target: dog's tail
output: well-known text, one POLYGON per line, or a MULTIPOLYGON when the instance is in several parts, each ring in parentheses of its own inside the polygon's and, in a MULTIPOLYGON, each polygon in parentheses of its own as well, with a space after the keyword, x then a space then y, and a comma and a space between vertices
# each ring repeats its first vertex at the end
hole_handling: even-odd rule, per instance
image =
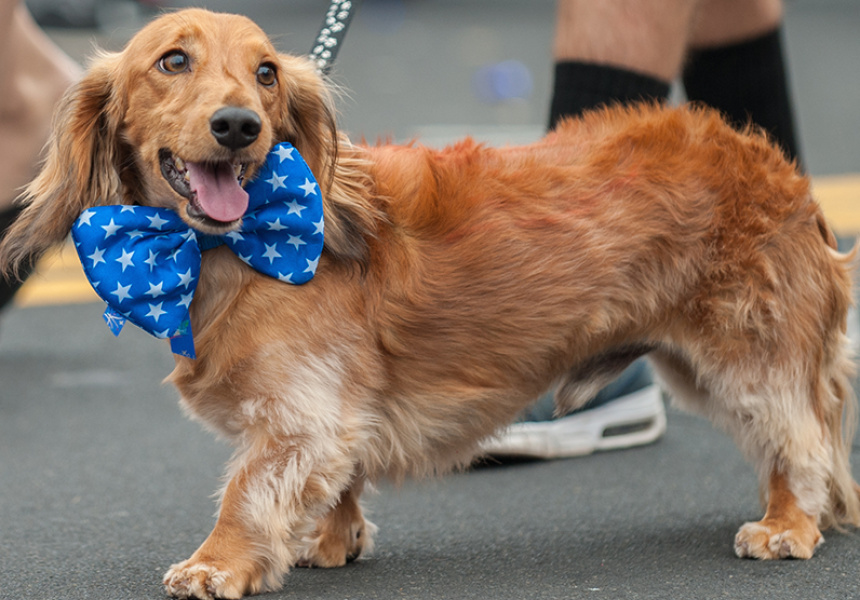
POLYGON ((832 526, 838 528, 846 524, 860 527, 860 486, 854 481, 849 461, 854 437, 857 429, 858 407, 857 397, 853 385, 856 375, 854 346, 859 342, 860 330, 848 326, 853 304, 852 272, 856 272, 860 241, 856 242, 851 250, 846 253, 839 252, 837 238, 819 210, 817 217, 818 228, 825 242, 829 246, 836 282, 832 290, 834 302, 834 317, 840 320, 837 326, 832 328, 834 339, 831 345, 833 352, 829 359, 825 357, 819 392, 819 407, 831 406, 831 410, 822 410, 824 419, 833 447, 833 472, 830 488, 830 507, 822 516, 822 528, 832 526))
POLYGON ((830 488, 830 506, 822 516, 821 527, 826 528, 832 526, 839 528, 844 524, 852 525, 860 527, 860 486, 853 480, 849 459, 852 447, 852 441, 856 430, 857 408, 857 400, 852 385, 854 370, 853 364, 846 350, 845 355, 838 358, 830 376, 829 386, 833 395, 837 400, 837 409, 831 418, 826 419, 833 446, 833 472, 830 488))

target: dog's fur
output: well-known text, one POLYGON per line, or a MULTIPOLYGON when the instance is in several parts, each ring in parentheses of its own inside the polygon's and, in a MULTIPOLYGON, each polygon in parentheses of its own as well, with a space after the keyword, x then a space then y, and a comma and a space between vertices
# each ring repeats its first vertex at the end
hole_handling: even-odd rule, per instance
POLYGON ((195 228, 218 234, 239 226, 197 219, 186 198, 174 192, 159 172, 159 149, 196 161, 242 161, 257 166, 275 142, 289 140, 301 151, 321 184, 326 214, 326 247, 314 281, 294 287, 256 273, 223 248, 206 251, 192 313, 198 359, 178 358, 171 376, 189 413, 236 444, 215 530, 189 560, 173 566, 164 578, 169 593, 181 597, 232 597, 278 587, 292 564, 340 566, 368 547, 372 531, 357 503, 365 480, 442 472, 470 462, 481 440, 509 422, 531 401, 555 385, 561 409, 579 406, 637 355, 646 353, 677 400, 730 432, 759 472, 765 517, 742 526, 735 542, 737 555, 761 558, 811 557, 825 526, 860 523, 860 499, 848 465, 853 403, 845 326, 851 296, 850 257, 840 255, 806 179, 758 132, 737 133, 715 114, 700 108, 610 108, 568 122, 532 146, 491 149, 468 140, 440 151, 414 146, 358 147, 335 131, 329 88, 306 59, 278 54, 260 29, 243 17, 190 10, 163 16, 142 30, 121 53, 101 55, 61 105, 45 167, 24 194, 29 205, 2 243, 0 261, 10 273, 65 238, 75 217, 90 205, 122 203, 172 207, 195 228), (208 129, 210 116, 225 105, 247 108, 258 114, 263 125, 257 141, 234 153, 218 145, 208 129), (171 74, 157 68, 161 56, 179 48, 191 58, 189 71, 171 74), (275 85, 264 86, 254 78, 260 64, 270 64, 278 71, 275 85))

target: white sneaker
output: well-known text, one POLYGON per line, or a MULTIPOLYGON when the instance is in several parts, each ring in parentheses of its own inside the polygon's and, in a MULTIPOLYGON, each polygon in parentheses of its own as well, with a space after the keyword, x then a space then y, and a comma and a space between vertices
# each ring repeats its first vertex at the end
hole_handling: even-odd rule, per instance
POLYGON ((569 414, 563 417, 546 421, 528 421, 515 423, 498 435, 485 441, 481 446, 486 454, 494 456, 510 456, 548 459, 563 458, 587 455, 600 450, 620 449, 652 443, 662 436, 666 429, 666 415, 660 387, 653 383, 640 389, 597 406, 569 414))

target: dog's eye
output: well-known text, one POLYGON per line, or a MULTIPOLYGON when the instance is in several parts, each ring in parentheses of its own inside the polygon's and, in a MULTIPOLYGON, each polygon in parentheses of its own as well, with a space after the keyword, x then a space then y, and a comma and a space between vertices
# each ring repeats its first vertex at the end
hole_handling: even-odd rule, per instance
POLYGON ((169 74, 174 74, 183 72, 188 70, 190 65, 190 61, 188 56, 184 52, 175 50, 170 52, 169 52, 159 59, 157 66, 160 71, 169 74))
POLYGON ((275 84, 277 80, 276 75, 276 70, 273 65, 266 63, 259 67, 256 74, 257 81, 264 86, 271 86, 275 84))

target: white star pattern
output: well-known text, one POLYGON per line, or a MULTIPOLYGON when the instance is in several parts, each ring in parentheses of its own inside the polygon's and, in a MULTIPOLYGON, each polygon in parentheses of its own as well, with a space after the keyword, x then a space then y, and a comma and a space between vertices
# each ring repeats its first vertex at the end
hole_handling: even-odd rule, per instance
POLYGON ((148 304, 149 312, 144 316, 153 318, 157 324, 159 318, 167 312, 162 310, 163 302, 156 305, 154 304, 148 304))
POLYGON ((301 211, 306 209, 306 207, 301 205, 296 201, 294 200, 285 204, 288 208, 288 215, 295 214, 301 216, 301 211))
POLYGON ((294 246, 297 251, 300 245, 306 245, 306 242, 299 236, 289 235, 289 238, 286 243, 294 246))
POLYGON ((85 224, 91 226, 91 219, 94 215, 95 217, 95 213, 92 209, 88 209, 81 214, 78 219, 80 224, 81 225, 85 224))
POLYGON ((159 254, 151 250, 148 250, 149 254, 148 258, 143 262, 149 266, 151 273, 156 265, 156 258, 159 254))
POLYGON ((316 190, 317 186, 316 182, 312 182, 307 178, 305 178, 305 183, 297 187, 304 191, 304 196, 306 197, 311 194, 316 195, 316 190))
POLYGON ((318 266, 319 258, 313 260, 309 259, 305 259, 308 265, 304 272, 309 273, 315 273, 318 266))
POLYGON ((262 255, 264 258, 268 258, 271 265, 277 257, 278 258, 283 257, 276 249, 277 243, 273 244, 265 244, 266 250, 262 255))
POLYGON ((119 303, 130 297, 129 290, 131 289, 131 285, 123 286, 119 283, 117 283, 117 287, 111 294, 117 297, 119 303))
POLYGON ((181 285, 187 290, 192 282, 192 275, 190 267, 185 273, 178 274, 179 278, 180 278, 179 285, 181 285))
POLYGON ((193 298, 192 292, 187 294, 181 295, 181 299, 178 303, 178 306, 182 306, 186 308, 190 307, 190 304, 193 298))
POLYGON ((163 281, 156 284, 152 284, 154 283, 149 282, 149 290, 145 294, 155 298, 166 294, 163 289, 163 281))
POLYGON ((314 234, 324 234, 324 219, 320 217, 320 220, 316 222, 312 222, 315 228, 314 234))
POLYGON ((273 173, 272 178, 264 181, 271 184, 273 192, 281 188, 287 189, 284 182, 287 178, 287 176, 282 177, 277 175, 273 173))
POLYGON ((294 283, 292 279, 292 274, 286 274, 278 273, 278 280, 284 283, 292 284, 294 283))
POLYGON ((109 224, 101 226, 106 232, 105 239, 110 237, 116 233, 122 227, 116 224, 112 218, 109 224))
POLYGON ((86 257, 93 261, 91 266, 94 267, 100 263, 107 263, 103 257, 105 250, 96 247, 95 251, 91 254, 86 257))
POLYGON ((281 224, 279 217, 275 221, 271 222, 267 222, 269 232, 270 231, 280 231, 288 228, 286 226, 281 224))
POLYGON ((123 266, 121 272, 125 272, 126 268, 134 264, 132 260, 134 253, 132 252, 126 252, 123 248, 121 257, 114 259, 123 266))
POLYGON ((242 234, 237 231, 233 231, 228 233, 225 237, 229 238, 230 239, 235 243, 240 241, 244 241, 244 236, 243 238, 242 234))
POLYGON ((279 163, 281 163, 286 159, 293 161, 295 160, 292 155, 294 148, 288 148, 285 146, 278 146, 278 149, 273 150, 273 154, 279 157, 279 163))
POLYGON ((147 217, 149 220, 152 227, 157 230, 161 231, 163 226, 169 222, 163 219, 157 214, 152 217, 147 217))

